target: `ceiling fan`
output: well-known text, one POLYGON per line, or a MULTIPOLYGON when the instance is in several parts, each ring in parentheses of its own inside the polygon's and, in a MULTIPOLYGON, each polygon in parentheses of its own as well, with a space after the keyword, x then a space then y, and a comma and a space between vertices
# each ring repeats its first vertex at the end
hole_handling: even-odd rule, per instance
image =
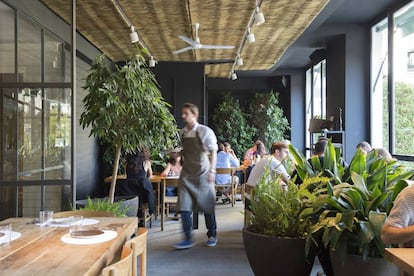
POLYGON ((185 36, 177 36, 181 39, 190 45, 190 46, 181 49, 173 52, 174 54, 178 54, 189 50, 196 49, 232 49, 236 47, 234 46, 220 45, 209 45, 201 44, 199 39, 198 32, 200 25, 201 24, 198 23, 194 24, 195 32, 195 40, 189 38, 185 36))

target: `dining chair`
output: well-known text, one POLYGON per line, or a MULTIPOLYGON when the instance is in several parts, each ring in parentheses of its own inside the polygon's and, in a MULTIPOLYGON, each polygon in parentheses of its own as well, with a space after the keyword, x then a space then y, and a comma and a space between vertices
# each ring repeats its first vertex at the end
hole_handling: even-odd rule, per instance
POLYGON ((86 217, 114 217, 114 214, 110 212, 100 211, 80 210, 74 210, 72 211, 65 211, 56 213, 52 216, 55 218, 64 218, 72 216, 77 216, 75 215, 86 217))
POLYGON ((102 276, 131 276, 132 274, 133 252, 129 247, 124 246, 122 249, 120 262, 119 261, 108 266, 103 269, 101 273, 102 276))
POLYGON ((236 194, 235 196, 236 192, 237 183, 233 183, 234 169, 232 168, 216 168, 216 174, 227 175, 229 175, 231 180, 231 182, 227 184, 217 184, 216 182, 215 186, 216 190, 222 190, 230 188, 231 207, 232 206, 233 208, 235 204, 236 194))
POLYGON ((178 187, 178 183, 179 179, 177 178, 170 178, 172 179, 167 179, 165 180, 166 182, 164 194, 163 197, 164 206, 162 206, 164 214, 166 218, 169 218, 170 209, 171 205, 173 205, 177 206, 178 202, 178 196, 168 196, 165 194, 166 192, 166 188, 167 186, 171 186, 178 187))
POLYGON ((146 228, 138 228, 137 235, 137 236, 127 241, 126 240, 125 246, 126 246, 132 249, 133 254, 132 255, 132 274, 133 276, 137 276, 137 268, 138 266, 137 257, 140 256, 140 276, 146 276, 146 270, 147 248, 147 232, 148 232, 146 228))

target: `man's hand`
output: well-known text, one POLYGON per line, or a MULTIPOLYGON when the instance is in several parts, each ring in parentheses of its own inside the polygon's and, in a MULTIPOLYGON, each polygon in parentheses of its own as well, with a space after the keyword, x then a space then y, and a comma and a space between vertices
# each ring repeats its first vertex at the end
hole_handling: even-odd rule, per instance
POLYGON ((209 183, 213 183, 213 184, 215 183, 216 173, 210 172, 208 174, 208 181, 209 183))

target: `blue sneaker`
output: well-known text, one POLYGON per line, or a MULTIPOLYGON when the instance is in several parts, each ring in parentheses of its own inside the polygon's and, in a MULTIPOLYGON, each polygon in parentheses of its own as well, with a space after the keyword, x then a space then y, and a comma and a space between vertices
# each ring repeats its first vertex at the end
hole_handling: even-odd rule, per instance
POLYGON ((174 245, 174 248, 181 250, 182 249, 187 249, 192 247, 196 244, 190 240, 185 240, 183 241, 182 241, 174 245))
POLYGON ((217 243, 217 238, 212 236, 213 237, 209 237, 206 243, 206 246, 210 247, 214 247, 217 243))

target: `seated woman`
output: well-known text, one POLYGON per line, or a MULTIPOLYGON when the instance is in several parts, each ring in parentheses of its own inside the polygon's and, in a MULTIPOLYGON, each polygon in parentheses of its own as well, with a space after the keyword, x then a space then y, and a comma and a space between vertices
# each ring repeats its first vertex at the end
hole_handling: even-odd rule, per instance
MULTIPOLYGON (((170 157, 165 168, 163 172, 161 172, 161 176, 165 177, 166 176, 178 176, 181 174, 182 168, 182 161, 180 153, 178 153, 174 152, 170 154, 170 157)), ((177 187, 166 187, 166 196, 176 196, 177 194, 177 187)))
MULTIPOLYGON (((239 165, 239 160, 229 153, 225 151, 225 147, 223 144, 219 144, 219 151, 217 155, 217 159, 216 168, 225 168, 238 167, 239 165)), ((239 182, 239 178, 235 176, 234 175, 232 179, 230 175, 217 174, 216 177, 216 184, 219 185, 227 185, 231 183, 236 186, 239 182)), ((228 202, 231 200, 228 195, 226 191, 224 193, 225 198, 223 199, 223 203, 228 202)))
POLYGON ((153 187, 149 179, 152 177, 151 161, 149 159, 149 155, 147 150, 143 150, 135 153, 129 154, 126 157, 126 170, 128 186, 132 193, 139 195, 139 204, 138 217, 142 219, 145 215, 142 211, 142 203, 148 203, 149 213, 153 214, 155 210, 155 203, 154 192, 153 187))

